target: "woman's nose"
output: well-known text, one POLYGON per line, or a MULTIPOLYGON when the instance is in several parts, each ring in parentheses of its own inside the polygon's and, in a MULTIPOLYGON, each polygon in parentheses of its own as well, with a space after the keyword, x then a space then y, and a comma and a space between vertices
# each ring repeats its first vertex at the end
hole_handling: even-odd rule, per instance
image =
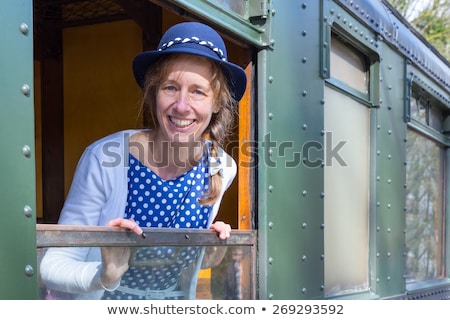
POLYGON ((177 97, 177 99, 175 103, 175 107, 178 112, 182 113, 188 111, 190 107, 190 101, 189 96, 187 93, 180 91, 177 97))

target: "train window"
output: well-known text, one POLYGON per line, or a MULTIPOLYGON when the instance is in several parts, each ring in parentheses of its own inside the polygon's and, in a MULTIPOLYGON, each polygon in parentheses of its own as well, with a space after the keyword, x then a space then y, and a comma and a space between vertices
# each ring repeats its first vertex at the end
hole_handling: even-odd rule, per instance
POLYGON ((368 287, 369 224, 369 193, 370 113, 370 109, 351 97, 330 87, 325 87, 325 131, 326 150, 339 150, 338 155, 333 159, 328 159, 325 168, 325 196, 324 200, 325 240, 325 296, 331 296, 365 291, 368 287))
POLYGON ((369 76, 367 60, 363 54, 351 47, 347 45, 337 37, 333 36, 331 39, 330 64, 330 73, 331 77, 336 79, 343 83, 360 92, 367 96, 369 90, 369 76))
POLYGON ((444 208, 444 169, 445 151, 443 146, 409 128, 407 143, 407 161, 406 180, 407 184, 406 211, 406 278, 408 283, 442 278, 444 274, 444 225, 445 221, 444 208))
POLYGON ((425 90, 419 87, 417 84, 413 83, 412 88, 412 96, 410 108, 410 112, 411 118, 415 119, 421 123, 434 129, 439 132, 441 132, 442 128, 443 115, 440 107, 440 103, 431 95, 425 90))

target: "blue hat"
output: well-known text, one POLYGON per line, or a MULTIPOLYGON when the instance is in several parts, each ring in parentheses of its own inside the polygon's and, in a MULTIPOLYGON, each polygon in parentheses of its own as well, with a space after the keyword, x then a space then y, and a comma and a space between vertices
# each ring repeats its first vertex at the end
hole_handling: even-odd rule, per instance
POLYGON ((247 78, 244 70, 239 66, 227 61, 227 51, 223 40, 215 30, 204 24, 196 22, 184 22, 175 25, 168 29, 161 39, 158 46, 157 50, 144 52, 136 56, 133 61, 133 70, 135 78, 139 86, 143 89, 145 80, 145 76, 148 69, 157 59, 166 54, 175 53, 184 53, 197 55, 206 57, 218 62, 222 68, 227 79, 234 99, 238 102, 242 97, 246 88, 247 78))

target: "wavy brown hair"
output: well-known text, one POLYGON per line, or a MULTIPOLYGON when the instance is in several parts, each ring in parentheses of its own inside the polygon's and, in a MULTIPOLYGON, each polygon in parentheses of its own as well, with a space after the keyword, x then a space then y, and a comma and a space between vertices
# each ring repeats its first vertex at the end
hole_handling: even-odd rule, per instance
MULTIPOLYGON (((211 146, 210 155, 217 158, 219 155, 219 147, 232 132, 234 121, 236 102, 233 98, 224 72, 219 63, 207 58, 203 58, 210 63, 212 70, 212 77, 210 82, 214 97, 213 102, 214 103, 213 110, 219 110, 212 114, 211 120, 204 133, 204 137, 211 141, 211 146)), ((143 98, 141 106, 141 111, 144 117, 144 122, 149 129, 157 129, 159 126, 156 115, 156 98, 159 86, 166 78, 168 74, 169 66, 172 62, 183 54, 169 54, 162 57, 147 70, 143 91, 143 98)), ((222 177, 219 173, 209 178, 209 186, 208 190, 198 202, 203 205, 211 205, 215 203, 220 194, 222 186, 222 177)))

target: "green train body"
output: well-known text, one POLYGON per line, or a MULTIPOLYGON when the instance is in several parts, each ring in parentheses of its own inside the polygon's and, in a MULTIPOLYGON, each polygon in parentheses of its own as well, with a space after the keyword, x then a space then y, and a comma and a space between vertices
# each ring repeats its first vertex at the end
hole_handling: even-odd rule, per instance
MULTIPOLYGON (((39 248, 45 247, 47 226, 55 224, 81 150, 96 138, 114 130, 134 126, 138 112, 139 91, 131 77, 131 59, 138 51, 155 47, 163 30, 177 21, 192 20, 205 22, 216 28, 227 42, 230 60, 246 68, 249 76, 247 92, 240 104, 235 137, 226 145, 239 167, 238 178, 225 199, 221 214, 236 228, 234 244, 251 247, 251 272, 247 275, 248 299, 298 300, 349 299, 450 299, 450 179, 450 64, 385 1, 359 0, 213 0, 95 1, 99 7, 82 1, 7 0, 0 3, 0 80, 0 125, 2 153, 0 171, 0 214, 4 222, 1 234, 0 299, 40 299, 39 248), (104 105, 90 96, 101 95, 104 105)), ((108 242, 106 235, 97 245, 108 242)))

